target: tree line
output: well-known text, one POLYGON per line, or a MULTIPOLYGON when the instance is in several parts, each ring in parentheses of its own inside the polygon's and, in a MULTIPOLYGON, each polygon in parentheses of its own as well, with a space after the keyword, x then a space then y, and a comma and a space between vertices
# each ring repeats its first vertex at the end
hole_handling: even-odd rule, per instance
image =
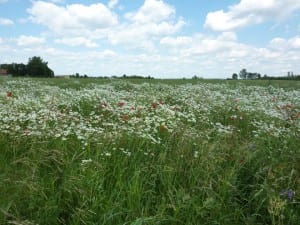
POLYGON ((54 77, 54 72, 48 66, 48 62, 45 62, 42 58, 38 56, 35 56, 31 58, 30 57, 27 64, 19 63, 4 64, 0 64, 0 68, 3 69, 7 70, 7 73, 13 76, 20 77, 24 76, 37 77, 54 77))
POLYGON ((242 69, 239 73, 240 74, 234 73, 232 75, 232 79, 238 79, 238 77, 241 79, 261 79, 261 74, 259 73, 247 72, 247 70, 246 69, 242 69))
POLYGON ((300 75, 286 76, 275 77, 273 76, 269 76, 266 74, 263 76, 260 75, 262 74, 255 72, 249 72, 245 69, 243 69, 238 73, 240 74, 234 73, 232 75, 232 79, 234 80, 238 79, 238 76, 240 79, 247 80, 259 79, 266 80, 300 80, 300 75))

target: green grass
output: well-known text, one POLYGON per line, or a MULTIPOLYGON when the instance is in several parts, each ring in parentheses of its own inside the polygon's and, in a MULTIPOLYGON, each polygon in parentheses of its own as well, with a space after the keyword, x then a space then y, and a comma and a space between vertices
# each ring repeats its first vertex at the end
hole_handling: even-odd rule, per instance
MULTIPOLYGON (((233 124, 236 128, 232 133, 222 135, 203 122, 193 123, 184 120, 172 133, 161 129, 157 134, 161 139, 161 143, 154 143, 150 140, 122 131, 113 137, 102 135, 98 141, 89 140, 85 144, 74 135, 66 141, 55 137, 16 136, 0 132, 0 224, 30 224, 53 225, 57 224, 150 225, 185 225, 189 224, 226 225, 298 225, 300 220, 300 153, 299 128, 281 120, 275 121, 279 127, 291 126, 295 135, 287 135, 280 137, 269 135, 253 136, 253 118, 268 121, 268 117, 245 111, 240 113, 245 119, 234 121, 228 119, 233 113, 224 107, 215 108, 209 119, 227 125, 233 124), (200 133, 204 131, 210 138, 192 133, 200 133), (294 194, 290 200, 287 193, 290 189, 294 194)), ((101 81, 94 79, 80 79, 80 84, 71 79, 52 79, 38 81, 64 89, 80 89, 101 81)), ((193 83, 211 82, 224 83, 234 89, 239 85, 259 85, 256 81, 243 82, 237 81, 201 81, 193 83)), ((94 110, 93 101, 87 101, 72 109, 80 111, 80 106, 86 110, 81 112, 84 118, 88 118, 90 112, 94 110)), ((279 81, 272 83, 275 87, 298 89, 298 84, 279 81)), ((186 81, 170 81, 161 81, 169 85, 183 85, 186 81)), ((120 90, 130 89, 130 83, 116 87, 120 90)), ((106 84, 119 85, 112 81, 105 81, 106 84)), ((264 80, 260 85, 265 86, 271 85, 264 80)), ((197 118, 201 118, 202 112, 195 112, 197 118)), ((158 81, 149 81, 155 86, 158 81)), ((171 96, 168 101, 176 101, 171 96)))

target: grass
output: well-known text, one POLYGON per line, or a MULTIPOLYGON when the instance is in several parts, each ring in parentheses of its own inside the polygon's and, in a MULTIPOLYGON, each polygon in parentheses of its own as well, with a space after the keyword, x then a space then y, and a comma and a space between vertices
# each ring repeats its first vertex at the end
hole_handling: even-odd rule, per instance
POLYGON ((186 86, 187 81, 162 81, 163 85, 152 80, 150 86, 136 82, 112 81, 93 88, 95 81, 91 79, 82 79, 80 83, 63 79, 29 80, 31 89, 24 87, 24 83, 10 83, 4 80, 0 86, 0 92, 8 88, 13 89, 14 101, 4 95, 0 97, 1 111, 0 152, 0 224, 117 224, 140 225, 144 224, 177 225, 191 224, 252 225, 258 224, 286 225, 298 225, 300 220, 300 166, 299 117, 291 122, 259 112, 254 98, 250 97, 249 90, 265 93, 272 99, 279 89, 276 85, 281 85, 285 91, 279 90, 283 98, 273 104, 293 103, 292 113, 299 113, 299 91, 294 83, 293 92, 286 82, 276 83, 274 89, 268 88, 268 83, 260 83, 262 89, 257 89, 257 82, 251 83, 225 81, 195 81, 194 87, 186 86), (91 126, 103 128, 103 133, 90 134, 86 136, 75 129, 64 138, 54 134, 66 131, 68 127, 59 128, 64 122, 71 128, 72 122, 82 124, 86 121, 90 122, 84 132, 90 132, 91 126), (21 113, 31 116, 32 111, 36 111, 38 118, 41 109, 51 109, 41 116, 39 120, 26 120, 26 126, 21 124, 21 113), (33 102, 31 112, 26 108, 25 99, 21 88, 31 97, 33 90, 38 97, 37 103, 33 102), (58 87, 52 100, 43 103, 45 96, 53 94, 52 90, 43 85, 58 87), (248 96, 251 102, 237 103, 231 100, 240 96, 248 96), (30 125, 42 133, 36 134, 22 135, 30 125), (161 105, 150 105, 153 96, 164 101, 161 105), (111 111, 97 106, 104 101, 113 107, 111 111), (134 114, 128 105, 145 108, 134 114), (140 131, 152 135, 156 142, 140 133, 140 131), (119 119, 125 112, 128 116, 125 122, 119 119), (63 101, 65 94, 72 94, 72 98, 63 101), (120 100, 125 102, 124 108, 116 105, 120 100), (106 94, 100 87, 110 85, 106 94), (18 123, 23 129, 20 133, 15 129, 18 123), (210 83, 202 89, 198 90, 204 82, 210 83), (276 136, 276 129, 282 130, 281 135, 276 136), (54 133, 49 135, 52 131, 48 127, 50 121, 54 133), (256 121, 260 121, 261 128, 256 127, 256 121), (249 111, 249 104, 255 111, 249 111), (204 92, 208 87, 212 92, 204 92), (70 122, 68 118, 68 114, 72 115, 70 122), (79 114, 71 114, 74 110, 79 114), (15 117, 9 117, 12 112, 15 117), (46 122, 40 122, 42 117, 46 122))

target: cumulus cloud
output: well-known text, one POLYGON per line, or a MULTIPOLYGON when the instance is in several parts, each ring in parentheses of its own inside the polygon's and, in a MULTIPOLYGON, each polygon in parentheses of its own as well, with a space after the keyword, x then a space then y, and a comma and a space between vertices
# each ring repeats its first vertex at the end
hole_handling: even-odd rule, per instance
POLYGON ((26 47, 27 46, 32 46, 44 44, 47 41, 43 38, 36 37, 32 36, 28 36, 22 35, 18 38, 17 39, 17 45, 20 46, 26 47))
POLYGON ((128 13, 124 16, 128 19, 137 23, 141 23, 160 22, 170 18, 172 16, 174 16, 176 11, 174 7, 170 5, 165 3, 161 0, 145 0, 144 4, 140 8, 137 12, 132 13, 128 13))
POLYGON ((278 38, 273 38, 270 42, 270 48, 275 50, 282 51, 290 51, 294 50, 295 51, 300 50, 300 36, 296 36, 289 39, 287 39, 276 37, 278 38))
POLYGON ((300 49, 300 38, 298 35, 297 37, 291 38, 289 41, 292 48, 296 49, 300 49))
POLYGON ((118 23, 118 19, 116 15, 108 8, 104 4, 100 3, 92 4, 87 6, 80 4, 73 4, 65 6, 58 6, 53 3, 42 1, 34 1, 32 7, 27 11, 31 16, 31 20, 37 24, 41 24, 48 27, 50 31, 60 35, 77 35, 81 32, 89 32, 110 27, 118 23))
POLYGON ((112 9, 113 8, 118 4, 118 0, 110 0, 108 4, 108 7, 112 9))
POLYGON ((204 76, 209 76, 211 75, 224 77, 227 73, 229 77, 233 72, 237 72, 246 67, 248 71, 258 72, 262 74, 275 75, 285 75, 287 71, 293 71, 296 73, 300 73, 298 63, 300 59, 300 37, 296 36, 289 39, 277 38, 273 39, 267 47, 257 47, 242 43, 238 39, 235 33, 231 32, 224 32, 218 35, 195 34, 191 36, 171 36, 162 38, 160 41, 161 46, 166 50, 169 57, 173 56, 170 63, 177 65, 177 68, 184 67, 189 71, 198 71, 194 74, 201 74, 201 71, 205 72, 204 76))
POLYGON ((181 36, 177 37, 165 37, 160 40, 160 44, 167 47, 176 49, 179 48, 184 47, 189 45, 193 42, 193 38, 188 36, 181 36))
POLYGON ((50 0, 50 2, 57 3, 64 3, 66 1, 64 0, 50 0))
POLYGON ((213 30, 220 31, 232 30, 251 25, 261 23, 268 20, 280 20, 288 16, 294 12, 300 9, 300 0, 284 0, 286 1, 278 0, 263 0, 265 1, 257 0, 241 0, 240 3, 233 5, 229 7, 228 11, 220 10, 213 12, 209 12, 206 17, 206 20, 204 26, 205 27, 213 30))
POLYGON ((0 18, 0 25, 5 26, 13 25, 15 23, 11 20, 6 18, 0 18))
POLYGON ((68 38, 56 39, 55 42, 60 44, 64 44, 70 46, 84 46, 89 48, 98 47, 98 44, 86 38, 82 37, 75 37, 73 38, 68 38))
POLYGON ((177 33, 186 24, 183 18, 176 19, 176 11, 174 7, 168 4, 161 0, 145 0, 144 4, 135 12, 126 13, 125 16, 126 22, 122 24, 110 33, 109 39, 112 44, 128 44, 131 46, 139 47, 145 50, 154 50, 153 40, 160 37, 168 35, 177 33))
POLYGON ((190 56, 196 56, 208 54, 216 52, 221 53, 219 52, 224 52, 231 53, 229 52, 235 49, 239 49, 242 50, 240 44, 238 44, 236 34, 232 32, 225 32, 215 37, 206 36, 201 34, 196 34, 192 36, 165 37, 160 40, 160 45, 167 47, 170 51, 179 53, 181 55, 189 57, 190 56))
POLYGON ((35 23, 48 27, 49 31, 56 36, 56 43, 72 46, 76 46, 95 47, 99 46, 101 41, 107 41, 111 44, 116 45, 126 45, 126 48, 142 49, 148 51, 155 51, 155 41, 163 36, 174 34, 181 30, 185 23, 184 18, 176 18, 176 11, 174 7, 166 3, 162 0, 145 0, 143 4, 135 11, 130 12, 123 15, 124 19, 119 21, 118 16, 111 10, 118 4, 119 0, 110 0, 107 7, 101 3, 87 5, 77 4, 73 4, 62 6, 50 2, 42 1, 32 1, 32 7, 27 11, 30 15, 30 20, 35 23))
MULTIPOLYGON (((71 49, 65 50, 37 46, 22 48, 17 48, 8 52, 12 52, 21 58, 27 58, 37 54, 41 56, 53 64, 53 68, 57 74, 71 74, 77 72, 90 75, 109 75, 135 74, 150 75, 160 77, 187 77, 195 75, 207 77, 229 77, 233 72, 238 72, 245 67, 248 71, 271 75, 285 75, 287 71, 294 71, 294 73, 299 73, 299 65, 300 55, 299 42, 300 38, 296 36, 289 39, 277 38, 272 40, 268 46, 262 48, 244 44, 234 38, 234 33, 223 33, 219 35, 207 35, 198 33, 190 36, 170 36, 161 38, 160 43, 164 48, 164 51, 152 52, 144 52, 137 54, 134 52, 116 52, 108 49, 100 51, 91 49, 83 52, 79 52, 71 49), (280 49, 274 47, 275 43, 284 47, 280 49)), ((3 45, 1 43, 0 52, 3 45)))

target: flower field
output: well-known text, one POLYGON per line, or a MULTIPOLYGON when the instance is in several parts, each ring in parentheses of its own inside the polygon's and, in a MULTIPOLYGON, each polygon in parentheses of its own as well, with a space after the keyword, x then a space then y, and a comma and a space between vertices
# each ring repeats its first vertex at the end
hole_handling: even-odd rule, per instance
POLYGON ((79 80, 58 79, 60 81, 25 79, 0 79, 0 224, 126 224, 130 225, 153 224, 219 224, 223 225, 246 224, 299 225, 300 218, 300 88, 288 89, 269 85, 261 86, 242 83, 233 85, 223 82, 210 83, 202 81, 192 83, 142 82, 132 82, 125 80, 98 81, 81 84, 79 80))

